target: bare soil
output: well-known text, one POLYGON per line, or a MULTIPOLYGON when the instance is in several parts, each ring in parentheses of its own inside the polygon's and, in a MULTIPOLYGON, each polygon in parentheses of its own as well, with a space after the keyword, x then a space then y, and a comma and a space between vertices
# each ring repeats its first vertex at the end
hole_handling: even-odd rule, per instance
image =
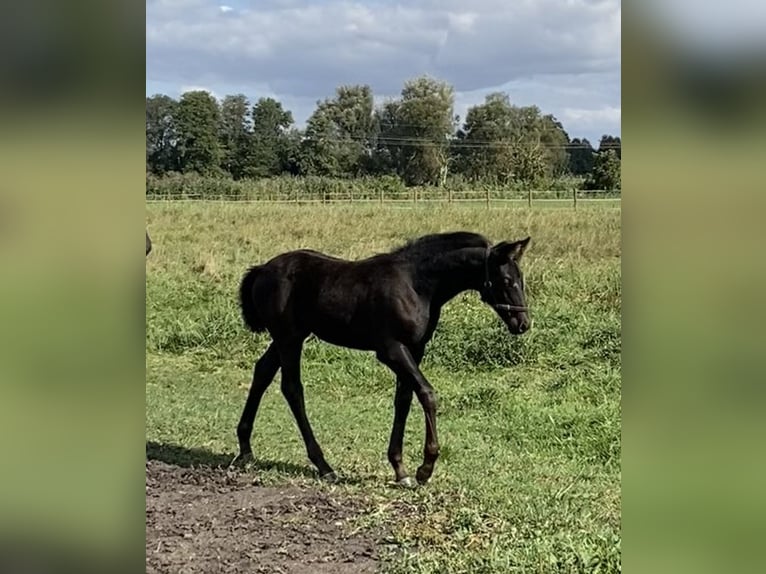
POLYGON ((365 574, 377 571, 381 562, 376 547, 381 534, 355 528, 351 521, 366 511, 363 501, 350 500, 342 495, 333 496, 325 492, 291 486, 270 487, 253 484, 252 476, 228 473, 225 469, 179 467, 155 460, 146 460, 146 572, 182 574, 211 573, 238 573, 365 574))

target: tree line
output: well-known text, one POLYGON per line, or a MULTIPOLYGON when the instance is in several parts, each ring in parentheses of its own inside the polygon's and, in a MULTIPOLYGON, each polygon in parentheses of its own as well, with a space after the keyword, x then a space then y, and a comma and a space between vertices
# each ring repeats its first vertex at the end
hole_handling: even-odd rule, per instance
POLYGON ((187 91, 177 100, 161 93, 146 98, 146 172, 159 176, 175 172, 239 179, 272 177, 284 174, 344 178, 367 176, 396 176, 406 185, 443 185, 450 177, 460 177, 467 181, 545 186, 545 182, 567 175, 581 176, 587 189, 620 189, 621 138, 604 134, 596 150, 587 139, 571 138, 557 119, 534 106, 515 106, 504 92, 487 95, 484 102, 469 108, 463 122, 454 113, 454 89, 449 83, 425 76, 406 81, 399 97, 375 106, 372 89, 366 85, 339 86, 333 96, 320 101, 302 129, 296 128, 292 113, 274 98, 261 98, 251 104, 243 94, 227 95, 219 101, 206 91, 187 91))

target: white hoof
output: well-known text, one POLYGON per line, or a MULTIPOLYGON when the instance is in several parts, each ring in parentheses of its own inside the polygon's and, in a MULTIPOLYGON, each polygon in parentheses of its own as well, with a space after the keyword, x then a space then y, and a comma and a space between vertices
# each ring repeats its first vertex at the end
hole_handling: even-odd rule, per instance
POLYGON ((411 489, 416 487, 416 485, 409 476, 407 476, 396 482, 396 486, 407 489, 411 489))

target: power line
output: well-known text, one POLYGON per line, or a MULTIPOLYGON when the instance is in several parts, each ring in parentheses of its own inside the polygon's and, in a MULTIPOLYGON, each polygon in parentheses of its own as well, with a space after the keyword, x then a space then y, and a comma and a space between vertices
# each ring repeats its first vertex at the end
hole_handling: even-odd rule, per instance
POLYGON ((621 144, 605 144, 597 149, 577 143, 559 144, 548 144, 544 142, 517 142, 505 140, 482 140, 451 138, 445 138, 443 142, 438 141, 434 138, 422 138, 403 136, 380 136, 360 137, 356 136, 340 137, 325 137, 321 136, 316 138, 304 136, 301 141, 315 141, 323 143, 364 143, 395 146, 446 147, 483 149, 502 148, 524 149, 537 148, 552 150, 590 150, 594 152, 602 151, 606 149, 621 150, 621 144))

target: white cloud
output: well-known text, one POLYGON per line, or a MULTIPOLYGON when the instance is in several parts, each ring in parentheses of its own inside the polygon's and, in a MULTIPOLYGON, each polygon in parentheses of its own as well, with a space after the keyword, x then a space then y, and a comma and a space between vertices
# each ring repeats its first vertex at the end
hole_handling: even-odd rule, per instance
POLYGON ((199 85, 181 85, 178 90, 178 95, 179 95, 185 92, 198 91, 205 91, 211 94, 214 98, 219 99, 223 96, 215 90, 205 86, 199 85))
POLYGON ((600 109, 580 109, 564 108, 563 119, 570 120, 582 123, 594 123, 605 122, 613 124, 619 123, 621 118, 621 108, 608 106, 600 109))
MULTIPOLYGON (((338 84, 369 83, 377 95, 397 95, 405 80, 427 72, 454 85, 460 101, 475 103, 493 88, 508 86, 513 99, 539 98, 542 111, 563 115, 563 109, 595 110, 619 106, 620 30, 620 0, 508 0, 414 0, 396 5, 384 0, 263 0, 256 2, 230 0, 225 6, 209 0, 147 0, 147 85, 208 85, 223 93, 232 93, 229 89, 259 96, 266 90, 285 100, 314 102, 332 94, 338 84)), ((571 121, 586 121, 571 114, 571 121)))
POLYGON ((589 109, 581 109, 565 108, 560 118, 562 123, 570 133, 571 137, 586 137, 595 145, 603 134, 620 135, 621 107, 606 106, 601 108, 589 109))
POLYGON ((450 12, 447 14, 449 23, 451 28, 459 32, 468 33, 473 32, 475 24, 479 15, 474 12, 464 12, 454 13, 450 12))

